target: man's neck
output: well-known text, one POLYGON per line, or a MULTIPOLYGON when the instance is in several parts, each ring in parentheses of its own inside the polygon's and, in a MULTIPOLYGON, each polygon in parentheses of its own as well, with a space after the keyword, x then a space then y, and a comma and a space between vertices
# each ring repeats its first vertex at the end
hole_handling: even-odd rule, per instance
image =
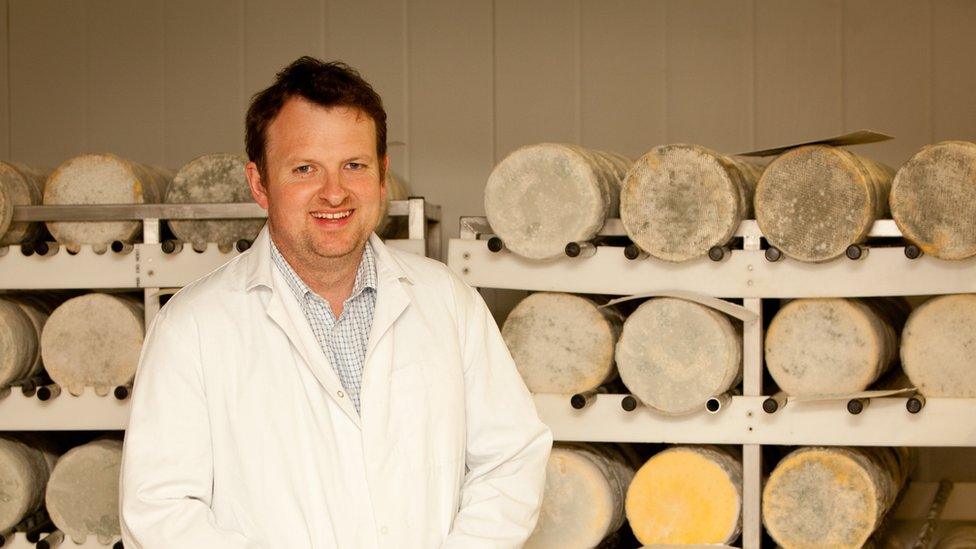
POLYGON ((342 311, 344 302, 349 298, 353 290, 366 243, 359 249, 345 256, 334 258, 323 257, 312 254, 308 257, 297 257, 293 251, 279 247, 279 251, 295 272, 315 294, 328 301, 334 314, 338 318, 342 311))

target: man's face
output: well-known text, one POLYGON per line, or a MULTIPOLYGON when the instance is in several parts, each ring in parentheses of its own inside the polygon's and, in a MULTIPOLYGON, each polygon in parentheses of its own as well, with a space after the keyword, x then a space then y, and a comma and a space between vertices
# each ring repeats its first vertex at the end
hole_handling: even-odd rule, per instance
POLYGON ((355 109, 344 107, 325 108, 300 98, 290 98, 266 130, 266 172, 262 178, 253 162, 247 165, 248 180, 256 202, 268 211, 270 230, 276 244, 288 258, 309 267, 319 264, 321 258, 337 259, 359 252, 380 220, 381 205, 386 198, 386 187, 380 176, 388 162, 387 158, 377 159, 375 124, 370 117, 355 109))

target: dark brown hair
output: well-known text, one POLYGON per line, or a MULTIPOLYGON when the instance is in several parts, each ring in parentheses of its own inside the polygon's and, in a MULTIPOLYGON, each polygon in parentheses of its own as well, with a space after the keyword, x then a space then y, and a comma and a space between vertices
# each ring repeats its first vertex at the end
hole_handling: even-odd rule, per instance
POLYGON ((386 114, 380 97, 356 70, 341 62, 326 62, 304 55, 278 72, 273 84, 253 96, 245 118, 245 145, 248 158, 256 163, 261 174, 266 174, 266 130, 289 98, 299 97, 323 107, 348 107, 357 109, 375 121, 377 158, 380 163, 379 167, 382 177, 383 165, 382 159, 386 154, 386 114))

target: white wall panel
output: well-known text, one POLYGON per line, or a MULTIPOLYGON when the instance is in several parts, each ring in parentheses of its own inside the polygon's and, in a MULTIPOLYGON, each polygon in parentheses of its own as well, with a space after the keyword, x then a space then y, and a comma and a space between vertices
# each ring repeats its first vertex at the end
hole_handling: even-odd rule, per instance
POLYGON ((88 45, 85 95, 87 107, 86 148, 92 152, 110 152, 142 162, 164 165, 163 99, 164 79, 162 70, 164 37, 162 24, 164 9, 162 0, 93 0, 88 2, 87 25, 88 45))
POLYGON ((932 107, 932 127, 934 140, 957 139, 976 141, 976 101, 973 90, 976 90, 976 27, 976 2, 969 0, 939 0, 933 2, 932 43, 932 84, 933 88, 932 107))
POLYGON ((580 0, 543 0, 528 2, 517 0, 496 0, 494 19, 495 122, 496 126, 495 155, 497 161, 520 146, 546 141, 576 143, 580 141, 580 57, 579 52, 580 0))
POLYGON ((665 62, 665 1, 621 0, 596 1, 586 0, 581 3, 580 30, 581 80, 580 84, 581 128, 582 144, 588 147, 619 152, 636 159, 654 146, 665 143, 666 95, 665 62))
POLYGON ((79 2, 63 2, 59 0, 9 0, 10 34, 9 38, 10 108, 10 157, 26 164, 53 168, 66 158, 86 151, 86 107, 87 51, 86 4, 79 2))
POLYGON ((162 69, 165 93, 164 98, 165 163, 174 169, 198 155, 216 152, 243 152, 243 120, 247 97, 243 86, 244 64, 244 5, 238 0, 221 0, 202 2, 191 0, 167 0, 164 19, 165 39, 165 54, 162 69))
POLYGON ((866 0, 844 3, 844 120, 846 129, 871 128, 897 136, 896 140, 859 148, 867 155, 897 168, 915 151, 931 140, 931 53, 930 2, 916 0, 866 0))
POLYGON ((751 1, 729 0, 669 0, 667 7, 667 141, 698 143, 722 152, 739 152, 752 149, 754 129, 753 102, 753 6, 751 1))
POLYGON ((325 42, 326 12, 325 0, 285 0, 270 2, 259 0, 244 0, 244 23, 244 68, 243 83, 245 100, 249 101, 253 94, 270 85, 279 70, 302 55, 321 57, 326 55, 325 42))
POLYGON ((756 0, 756 52, 755 67, 756 149, 763 149, 843 133, 842 34, 841 2, 837 0, 795 0, 787 3, 776 0, 756 0))

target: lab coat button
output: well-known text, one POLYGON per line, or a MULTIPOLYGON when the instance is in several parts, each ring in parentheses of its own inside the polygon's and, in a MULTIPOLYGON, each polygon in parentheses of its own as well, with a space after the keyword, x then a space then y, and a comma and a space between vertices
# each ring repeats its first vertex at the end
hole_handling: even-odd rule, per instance
POLYGON ((343 390, 342 392, 341 390, 337 392, 337 396, 340 398, 343 398, 344 396, 343 390))
POLYGON ((380 529, 380 533, 384 535, 388 534, 388 528, 384 526, 380 529))

